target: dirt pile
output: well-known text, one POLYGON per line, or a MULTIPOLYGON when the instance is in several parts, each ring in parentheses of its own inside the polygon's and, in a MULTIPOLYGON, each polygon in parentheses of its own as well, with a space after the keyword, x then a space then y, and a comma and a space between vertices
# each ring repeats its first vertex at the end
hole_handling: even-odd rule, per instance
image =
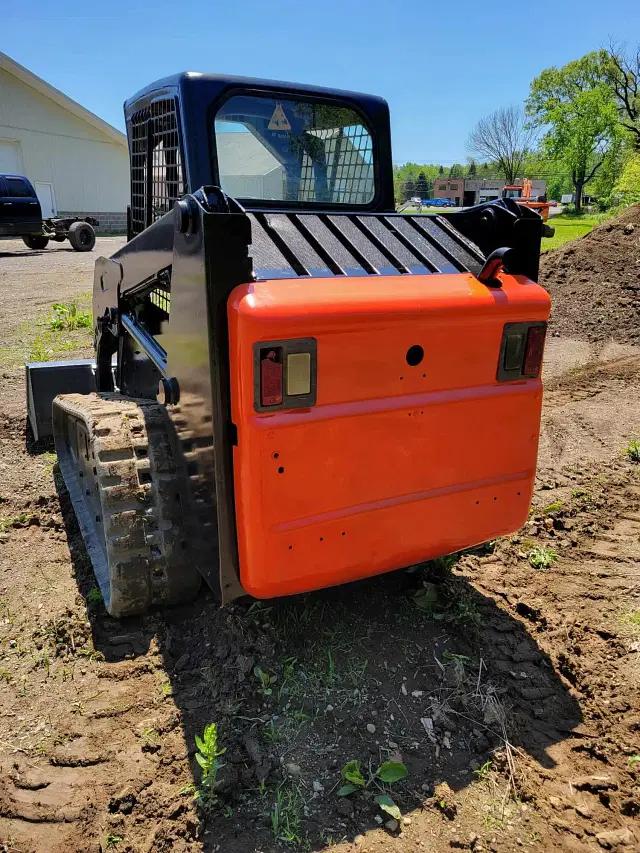
POLYGON ((562 335, 596 342, 614 340, 619 343, 640 344, 640 205, 633 205, 617 217, 604 222, 587 235, 543 255, 540 268, 540 282, 550 291, 552 298, 551 330, 562 335))

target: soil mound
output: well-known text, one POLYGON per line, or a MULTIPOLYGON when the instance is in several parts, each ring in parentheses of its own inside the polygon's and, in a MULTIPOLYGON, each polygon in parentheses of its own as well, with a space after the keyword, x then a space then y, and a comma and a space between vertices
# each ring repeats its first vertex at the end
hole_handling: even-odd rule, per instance
POLYGON ((640 344, 640 205, 636 204, 623 211, 618 217, 607 220, 588 234, 542 256, 540 268, 540 283, 548 289, 552 298, 551 330, 562 335, 584 339, 595 342, 613 340, 620 343, 640 344))

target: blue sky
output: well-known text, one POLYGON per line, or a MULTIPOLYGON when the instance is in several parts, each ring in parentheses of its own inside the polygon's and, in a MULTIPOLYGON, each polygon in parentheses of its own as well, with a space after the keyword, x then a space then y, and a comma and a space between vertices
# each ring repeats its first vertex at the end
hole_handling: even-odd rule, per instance
POLYGON ((496 108, 523 102, 531 79, 547 66, 563 64, 607 43, 609 39, 640 38, 640 4, 635 0, 573 0, 518 2, 511 0, 448 0, 319 0, 152 0, 107 0, 103 3, 69 4, 38 0, 23 4, 2 0, 0 49, 112 124, 123 130, 122 101, 152 80, 180 70, 196 70, 289 80, 370 92, 384 96, 391 106, 394 162, 465 162, 467 134, 479 118, 496 108))

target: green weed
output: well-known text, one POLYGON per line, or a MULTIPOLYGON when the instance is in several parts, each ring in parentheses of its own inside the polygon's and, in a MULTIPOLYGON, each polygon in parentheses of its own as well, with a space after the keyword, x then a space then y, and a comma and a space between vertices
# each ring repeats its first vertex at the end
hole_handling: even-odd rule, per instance
POLYGON ((93 324, 92 315, 91 311, 86 311, 79 309, 76 301, 65 304, 56 302, 53 306, 53 311, 48 324, 51 329, 55 331, 73 331, 82 328, 91 328, 93 324))
POLYGON ((226 752, 226 748, 220 749, 218 747, 216 723, 209 723, 204 729, 202 737, 195 735, 195 740, 198 751, 195 757, 202 770, 201 781, 196 793, 196 800, 205 811, 209 810, 216 804, 216 789, 219 785, 218 772, 224 765, 218 758, 226 752))
POLYGON ((280 739, 281 731, 281 727, 276 726, 274 719, 272 717, 265 726, 263 730, 263 736, 266 741, 270 743, 276 743, 280 739))
POLYGON ((401 820, 401 812, 396 804, 387 792, 384 786, 389 786, 408 777, 408 770, 402 762, 394 761, 387 761, 380 765, 375 772, 369 771, 369 778, 365 779, 362 770, 360 761, 356 759, 346 763, 341 772, 342 779, 346 782, 337 790, 337 797, 347 797, 356 792, 365 790, 375 783, 382 792, 374 798, 375 803, 386 813, 397 820, 401 820))
POLYGON ((103 603, 103 598, 102 594, 100 590, 97 586, 93 586, 89 591, 86 597, 87 602, 92 603, 103 603))
POLYGON ((270 686, 277 680, 275 676, 271 675, 256 665, 253 671, 254 675, 258 680, 260 684, 260 689, 263 695, 266 696, 272 695, 274 689, 270 686))
POLYGON ((124 840, 123 836, 111 833, 107 833, 105 840, 106 849, 111 850, 116 849, 117 846, 124 840))
POLYGON ((625 449, 625 452, 629 458, 632 462, 636 463, 640 462, 640 440, 631 440, 625 449))
POLYGON ((557 512, 561 509, 565 501, 559 500, 549 505, 542 510, 543 514, 549 514, 557 512))
POLYGON ((0 520, 0 532, 5 532, 10 528, 27 526, 33 517, 34 516, 23 513, 18 514, 18 515, 5 519, 0 520))
POLYGON ((482 783, 486 782, 489 778, 493 767, 493 764, 491 760, 487 760, 479 769, 473 771, 476 776, 478 782, 482 783))
POLYGON ((640 765, 640 755, 634 755, 629 757, 628 761, 628 765, 630 769, 631 769, 637 765, 640 765))
POLYGON ((551 549, 545 546, 534 546, 529 552, 527 556, 529 562, 532 567, 538 569, 548 569, 552 564, 556 562, 558 558, 558 554, 551 549))
POLYGON ((629 624, 635 627, 640 627, 640 610, 632 612, 622 617, 621 621, 624 623, 629 624))
POLYGON ((298 845, 302 843, 301 815, 304 802, 298 787, 285 787, 281 785, 276 792, 276 798, 270 814, 271 827, 274 837, 278 840, 288 843, 298 845))

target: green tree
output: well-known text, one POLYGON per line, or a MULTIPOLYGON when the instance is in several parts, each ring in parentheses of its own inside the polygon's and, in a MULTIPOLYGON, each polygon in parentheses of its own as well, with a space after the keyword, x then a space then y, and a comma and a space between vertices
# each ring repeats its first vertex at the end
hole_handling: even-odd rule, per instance
POLYGON ((449 176, 451 178, 460 178, 464 177, 464 168, 461 164, 455 163, 450 167, 449 176))
POLYGON ((443 176, 444 172, 444 167, 445 166, 441 165, 439 167, 439 176, 443 176))
POLYGON ((584 189, 602 167, 620 135, 616 106, 603 72, 604 51, 591 53, 560 68, 553 67, 545 70, 532 83, 526 105, 526 109, 534 124, 543 129, 542 151, 546 156, 561 161, 570 173, 576 201, 576 211, 581 210, 584 189))
POLYGON ((477 173, 477 167, 475 161, 476 160, 471 159, 469 163, 468 169, 467 173, 469 177, 475 177, 477 173))
POLYGON ((429 197, 430 193, 430 186, 428 181, 424 172, 420 172, 417 180, 415 186, 415 192, 421 199, 425 199, 429 197))

